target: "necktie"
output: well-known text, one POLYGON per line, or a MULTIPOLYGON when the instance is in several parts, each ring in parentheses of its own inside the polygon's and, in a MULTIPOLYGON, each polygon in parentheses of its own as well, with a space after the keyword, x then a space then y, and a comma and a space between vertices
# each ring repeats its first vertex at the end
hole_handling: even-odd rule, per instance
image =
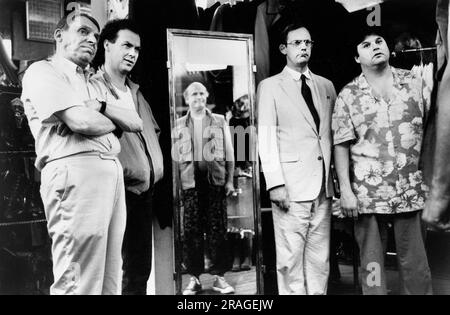
POLYGON ((302 85, 301 86, 301 92, 304 99, 312 115, 316 125, 318 132, 320 129, 320 119, 317 111, 314 105, 311 90, 307 84, 306 81, 306 77, 303 73, 301 76, 302 85))

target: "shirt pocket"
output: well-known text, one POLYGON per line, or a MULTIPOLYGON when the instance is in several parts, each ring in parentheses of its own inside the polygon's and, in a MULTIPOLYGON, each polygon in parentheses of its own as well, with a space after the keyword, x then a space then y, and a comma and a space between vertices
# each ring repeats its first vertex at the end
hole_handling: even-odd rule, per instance
POLYGON ((225 158, 224 138, 223 131, 221 128, 211 128, 210 133, 211 153, 213 156, 214 160, 224 160, 225 158))
POLYGON ((178 151, 179 149, 180 162, 187 162, 192 160, 192 143, 190 139, 185 139, 187 140, 181 140, 180 139, 178 151))

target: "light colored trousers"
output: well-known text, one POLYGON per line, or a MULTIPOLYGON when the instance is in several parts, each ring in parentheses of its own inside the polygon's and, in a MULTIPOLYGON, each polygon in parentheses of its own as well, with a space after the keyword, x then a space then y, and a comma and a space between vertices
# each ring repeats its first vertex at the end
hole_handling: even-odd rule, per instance
POLYGON ((276 248, 277 274, 278 291, 280 295, 326 295, 329 272, 329 261, 331 218, 331 199, 326 197, 324 191, 316 200, 309 202, 291 202, 289 211, 287 212, 281 210, 273 203, 273 218, 276 248))
POLYGON ((54 282, 49 292, 53 295, 106 295, 121 294, 121 271, 122 263, 121 250, 126 221, 126 214, 125 195, 122 166, 117 158, 97 154, 68 157, 48 163, 43 169, 41 177, 41 196, 44 204, 47 221, 48 232, 52 240, 52 251, 54 282))
POLYGON ((396 214, 360 214, 355 224, 355 235, 360 251, 362 291, 364 295, 387 295, 388 291, 385 266, 384 267, 385 256, 388 240, 388 223, 392 224, 394 233, 395 242, 400 280, 400 294, 407 295, 432 295, 432 280, 425 247, 424 236, 421 220, 421 211, 396 214))

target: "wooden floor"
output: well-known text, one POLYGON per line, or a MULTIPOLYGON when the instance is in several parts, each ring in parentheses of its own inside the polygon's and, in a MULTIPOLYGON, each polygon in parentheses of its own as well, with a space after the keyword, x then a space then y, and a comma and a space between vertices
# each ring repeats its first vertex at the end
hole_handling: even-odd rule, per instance
MULTIPOLYGON (((256 294, 257 290, 256 281, 256 273, 254 266, 250 271, 232 272, 226 272, 225 277, 226 281, 235 289, 235 295, 252 295, 256 294)), ((203 289, 198 295, 219 295, 221 294, 212 290, 212 285, 214 281, 214 276, 208 274, 204 274, 200 276, 200 281, 202 285, 203 289)), ((183 283, 182 287, 183 291, 188 284, 190 279, 189 275, 185 274, 182 278, 183 283)))

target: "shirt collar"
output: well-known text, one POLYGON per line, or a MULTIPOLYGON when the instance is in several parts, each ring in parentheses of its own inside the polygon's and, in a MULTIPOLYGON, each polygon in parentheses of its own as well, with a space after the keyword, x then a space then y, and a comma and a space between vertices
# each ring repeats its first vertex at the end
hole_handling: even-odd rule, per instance
POLYGON ((287 66, 285 66, 285 70, 292 76, 295 81, 300 81, 301 77, 302 73, 303 74, 306 76, 307 80, 312 80, 312 74, 308 67, 305 72, 301 73, 295 70, 294 70, 287 66))
MULTIPOLYGON (((109 74, 105 72, 104 66, 101 66, 98 70, 96 76, 95 74, 95 78, 102 77, 106 84, 106 86, 113 96, 117 99, 119 98, 113 87, 109 74)), ((139 90, 139 85, 130 80, 127 76, 126 83, 132 92, 133 94, 137 94, 138 88, 139 90)))
MULTIPOLYGON (((408 83, 405 75, 397 70, 397 69, 391 66, 391 71, 393 75, 394 81, 394 85, 398 87, 400 86, 408 83)), ((360 89, 365 90, 371 89, 371 88, 363 72, 358 78, 358 82, 357 82, 360 89)))
POLYGON ((61 71, 65 73, 70 75, 75 74, 80 74, 84 75, 86 79, 88 79, 95 73, 92 67, 89 66, 84 69, 77 65, 73 62, 64 57, 57 55, 55 55, 52 59, 53 61, 59 69, 61 71))
MULTIPOLYGON (((205 108, 205 113, 206 113, 205 117, 207 117, 213 120, 215 120, 214 116, 212 114, 211 110, 210 110, 207 108, 205 108)), ((189 109, 186 115, 186 126, 188 126, 191 120, 191 112, 189 109)))

